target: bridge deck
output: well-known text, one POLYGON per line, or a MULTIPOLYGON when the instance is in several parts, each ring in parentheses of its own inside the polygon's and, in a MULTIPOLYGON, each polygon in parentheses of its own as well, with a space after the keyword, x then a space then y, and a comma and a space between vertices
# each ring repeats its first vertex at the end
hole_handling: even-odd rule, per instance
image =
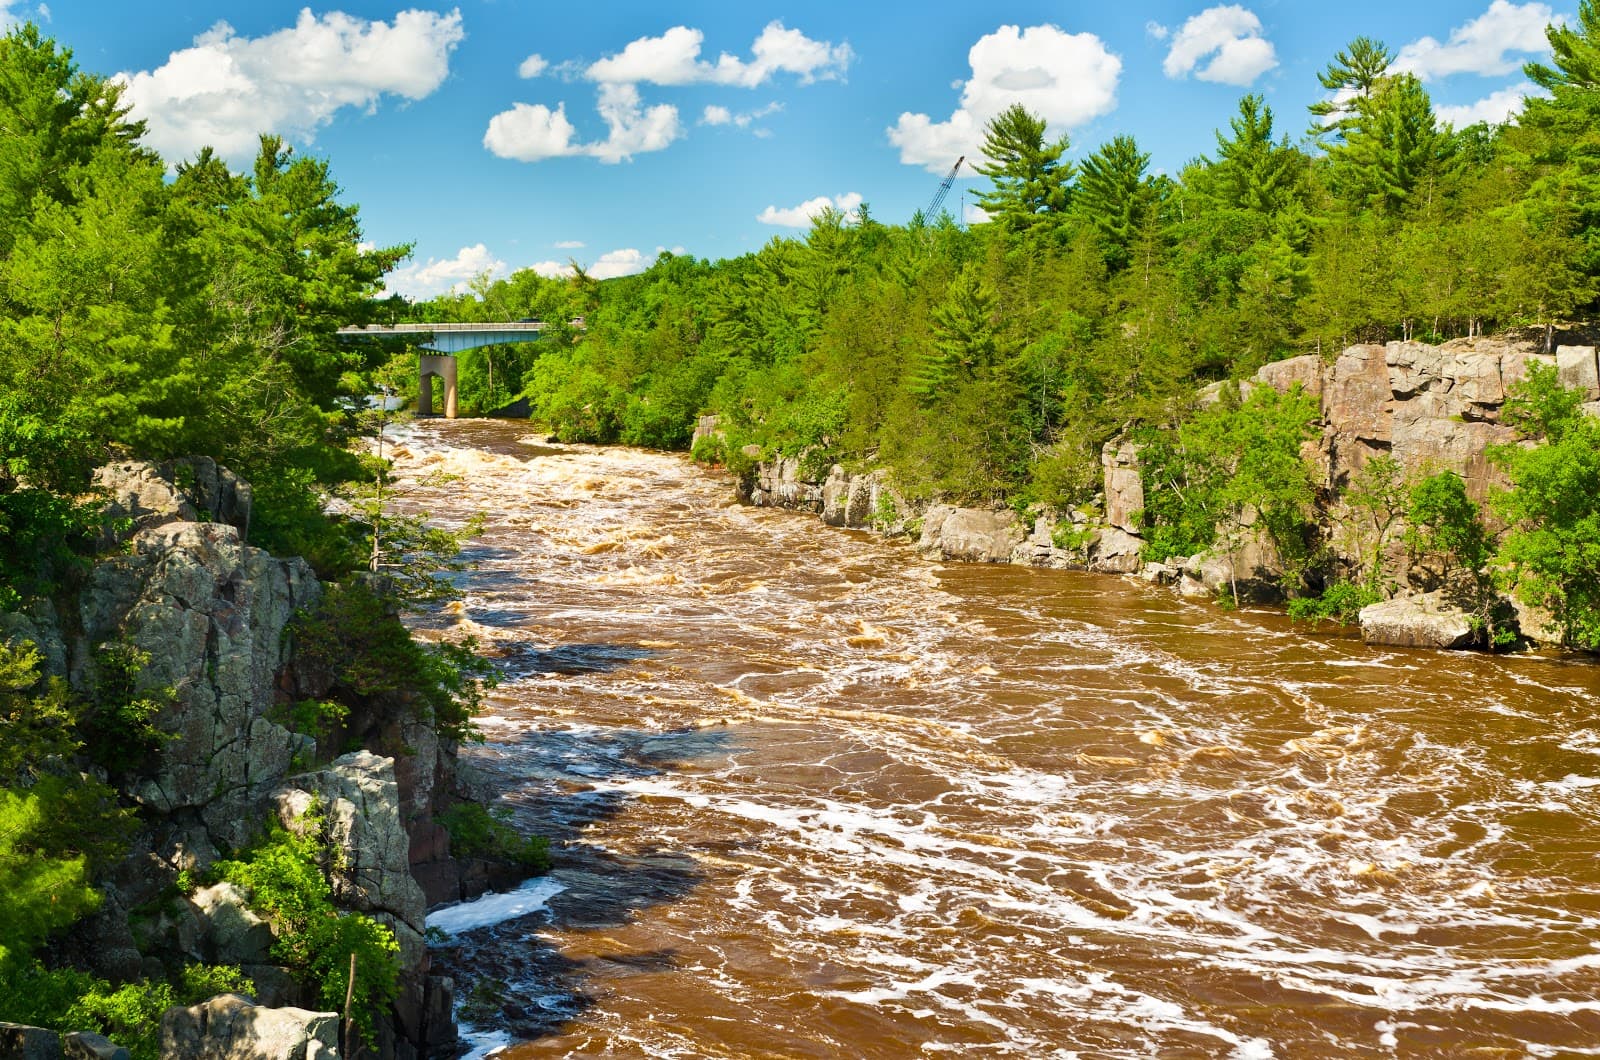
POLYGON ((422 347, 441 353, 453 354, 480 346, 535 341, 547 325, 542 321, 479 323, 445 322, 438 323, 355 326, 340 328, 337 333, 341 338, 381 337, 407 335, 429 337, 422 347))

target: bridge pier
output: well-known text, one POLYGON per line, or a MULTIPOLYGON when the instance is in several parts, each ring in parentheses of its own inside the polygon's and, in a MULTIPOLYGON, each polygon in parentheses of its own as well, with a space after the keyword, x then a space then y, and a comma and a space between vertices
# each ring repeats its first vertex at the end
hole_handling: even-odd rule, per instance
POLYGON ((418 415, 428 416, 433 414, 432 382, 435 377, 439 378, 443 391, 443 416, 448 419, 457 418, 457 360, 453 354, 419 354, 419 385, 417 409, 418 415))

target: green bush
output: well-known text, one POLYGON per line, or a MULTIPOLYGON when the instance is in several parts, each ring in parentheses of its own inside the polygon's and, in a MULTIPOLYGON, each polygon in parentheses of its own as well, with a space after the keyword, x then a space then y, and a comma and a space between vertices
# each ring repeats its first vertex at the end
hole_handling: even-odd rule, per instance
POLYGON ((1321 595, 1295 598, 1288 602, 1288 612, 1292 620, 1314 623, 1326 620, 1349 625, 1357 623, 1361 609, 1382 599, 1381 593, 1369 586, 1350 582, 1337 581, 1327 585, 1321 595))
POLYGON ((306 663, 334 674, 334 695, 357 703, 383 697, 402 697, 421 708, 423 720, 431 721, 441 737, 459 740, 475 738, 472 719, 495 675, 490 663, 476 654, 474 644, 444 641, 428 644, 418 642, 400 620, 392 602, 377 593, 365 579, 328 586, 315 612, 297 614, 289 633, 306 663))
POLYGON ((89 753, 97 763, 115 772, 135 769, 148 762, 161 745, 173 739, 173 735, 160 728, 155 722, 162 710, 175 700, 171 688, 149 689, 140 678, 151 659, 150 654, 125 641, 101 645, 95 659, 92 707, 82 722, 89 753))
MULTIPOLYGON (((326 845, 311 834, 299 835, 274 825, 266 838, 241 859, 219 862, 213 870, 222 878, 247 890, 251 903, 269 922, 274 933, 273 957, 294 969, 302 984, 316 993, 317 1003, 326 1011, 339 1011, 344 1005, 351 953, 356 955, 355 1017, 364 1034, 371 1039, 374 1013, 385 1009, 398 993, 398 944, 391 930, 369 917, 335 909, 331 886, 319 863, 328 853, 326 845)), ((311 832, 321 827, 321 818, 309 815, 298 823, 311 832)))
POLYGON ((459 855, 487 857, 509 861, 535 873, 547 871, 551 864, 548 840, 539 836, 526 836, 516 831, 509 822, 509 811, 502 808, 492 812, 478 803, 462 802, 450 807, 438 816, 437 820, 451 836, 452 850, 459 855))

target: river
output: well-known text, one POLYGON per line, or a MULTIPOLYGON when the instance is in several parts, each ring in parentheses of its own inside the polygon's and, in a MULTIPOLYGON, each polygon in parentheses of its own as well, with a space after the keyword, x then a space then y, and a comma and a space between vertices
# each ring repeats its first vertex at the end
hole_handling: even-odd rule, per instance
POLYGON ((430 421, 402 429, 401 471, 447 470, 461 479, 414 496, 441 523, 487 514, 464 601, 433 621, 477 634, 506 674, 481 721, 487 742, 465 753, 492 777, 520 827, 553 837, 558 867, 515 908, 457 921, 433 959, 456 977, 475 1040, 507 1057, 1266 1057, 1600 1055, 1600 668, 1573 658, 1381 651, 1339 631, 1306 632, 1272 611, 1227 613, 1130 580, 1066 572, 931 563, 908 546, 823 526, 814 516, 736 506, 729 481, 674 454, 541 444, 515 422, 430 421))

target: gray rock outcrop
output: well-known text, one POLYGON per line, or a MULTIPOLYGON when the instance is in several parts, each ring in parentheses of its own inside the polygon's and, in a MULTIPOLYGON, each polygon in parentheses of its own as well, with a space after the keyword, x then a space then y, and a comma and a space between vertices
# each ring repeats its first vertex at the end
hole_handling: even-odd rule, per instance
POLYGON ((198 890, 192 898, 204 935, 210 940, 210 952, 207 956, 213 963, 247 965, 268 964, 273 939, 270 924, 250 908, 246 895, 234 884, 223 882, 198 890))
POLYGON ((14 1023, 0 1022, 0 1056, 12 1060, 62 1060, 62 1045, 60 1035, 54 1031, 14 1023))
POLYGON ((241 535, 248 536, 253 494, 249 485, 208 457, 198 456, 172 460, 159 464, 146 461, 127 461, 105 465, 94 472, 93 487, 105 497, 104 514, 108 524, 108 544, 116 543, 141 530, 176 521, 192 522, 196 521, 217 522, 233 526, 241 535))
POLYGON ((157 723, 174 737, 160 749, 154 768, 134 784, 131 794, 142 804, 161 815, 190 809, 200 816, 212 841, 242 848, 260 819, 253 809, 265 789, 285 776, 297 751, 308 750, 307 739, 268 719, 286 663, 283 631, 297 610, 314 607, 321 589, 309 566, 301 559, 281 560, 241 542, 238 529, 226 523, 174 522, 142 530, 131 539, 131 553, 98 562, 79 598, 81 636, 74 645, 71 667, 75 686, 93 687, 107 645, 127 644, 149 657, 134 679, 135 692, 154 695, 170 688, 174 698, 157 723))
POLYGON ((924 513, 919 549, 947 560, 981 563, 1006 563, 1011 562, 1013 551, 1024 542, 1025 535, 1014 513, 1009 510, 958 508, 935 504, 924 513))
POLYGON ((409 868, 410 839, 401 817, 394 760, 366 750, 341 756, 324 769, 295 776, 273 796, 279 818, 286 828, 302 832, 311 826, 308 812, 314 807, 327 837, 339 853, 331 876, 335 899, 340 905, 373 915, 394 929, 404 965, 412 968, 422 961, 425 897, 409 868))
POLYGON ((336 1060, 339 1054, 339 1016, 335 1013, 320 1013, 294 1008, 264 1008, 236 994, 225 994, 190 1008, 172 1008, 162 1017, 162 1060, 336 1060))

